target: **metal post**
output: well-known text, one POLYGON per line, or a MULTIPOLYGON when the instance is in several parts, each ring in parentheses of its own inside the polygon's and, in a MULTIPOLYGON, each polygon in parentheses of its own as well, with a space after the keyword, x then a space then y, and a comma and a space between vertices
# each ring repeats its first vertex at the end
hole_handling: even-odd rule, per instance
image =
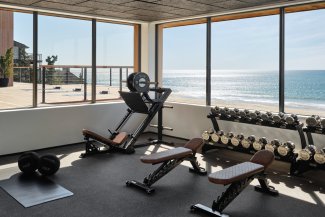
POLYGON ((279 112, 284 112, 285 108, 285 102, 284 104, 285 98, 285 10, 284 8, 280 8, 280 21, 279 42, 280 40, 279 47, 279 93, 279 112))
POLYGON ((127 79, 129 74, 128 69, 130 68, 126 68, 126 81, 127 79))
POLYGON ((121 92, 122 90, 122 68, 120 68, 119 75, 119 84, 120 88, 119 88, 121 92))
POLYGON ((88 100, 87 99, 87 68, 85 67, 83 71, 84 85, 84 101, 88 100))
POLYGON ((211 105, 211 18, 209 18, 211 17, 207 18, 207 24, 206 29, 207 27, 206 36, 206 74, 206 105, 209 106, 211 105))
POLYGON ((46 79, 45 72, 46 68, 44 66, 42 69, 42 103, 45 103, 45 84, 46 80, 45 77, 46 79))
POLYGON ((92 19, 92 100, 91 98, 92 103, 95 103, 96 101, 96 67, 96 33, 96 19, 92 19))
POLYGON ((140 73, 141 71, 141 24, 137 24, 139 25, 138 29, 139 27, 138 32, 138 69, 140 73))
POLYGON ((112 68, 110 68, 110 86, 112 86, 112 68))
POLYGON ((19 68, 19 80, 21 84, 21 76, 22 72, 21 74, 21 68, 19 68))
POLYGON ((37 72, 38 66, 37 68, 38 60, 37 56, 38 52, 38 12, 35 12, 34 10, 33 15, 33 76, 33 107, 37 107, 37 72))

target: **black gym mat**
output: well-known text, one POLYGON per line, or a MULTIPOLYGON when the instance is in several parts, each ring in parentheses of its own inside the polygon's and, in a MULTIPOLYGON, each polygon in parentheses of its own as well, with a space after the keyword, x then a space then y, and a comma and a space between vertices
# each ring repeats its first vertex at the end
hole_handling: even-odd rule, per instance
POLYGON ((11 177, 10 179, 4 180, 0 182, 0 187, 16 200, 22 205, 26 208, 47 202, 74 195, 73 193, 64 188, 45 177, 35 175, 33 176, 27 176, 21 173, 11 177))

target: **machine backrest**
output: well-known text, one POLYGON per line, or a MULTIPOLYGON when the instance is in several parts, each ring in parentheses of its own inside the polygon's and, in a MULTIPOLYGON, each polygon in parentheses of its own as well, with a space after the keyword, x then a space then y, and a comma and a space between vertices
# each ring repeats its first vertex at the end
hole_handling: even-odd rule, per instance
POLYGON ((250 160, 250 162, 262 165, 264 166, 264 169, 268 168, 270 166, 274 159, 274 153, 270 151, 266 150, 261 150, 257 152, 256 152, 250 160))
POLYGON ((144 102, 140 94, 141 93, 135 92, 125 92, 119 91, 119 93, 122 98, 131 110, 132 110, 137 113, 141 113, 146 114, 148 113, 148 108, 146 104, 144 102))

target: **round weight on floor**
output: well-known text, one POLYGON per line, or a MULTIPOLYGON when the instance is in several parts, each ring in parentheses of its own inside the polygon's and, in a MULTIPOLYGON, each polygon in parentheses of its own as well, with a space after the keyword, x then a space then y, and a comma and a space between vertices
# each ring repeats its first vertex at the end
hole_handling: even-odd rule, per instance
POLYGON ((39 163, 40 159, 38 154, 35 152, 28 152, 21 155, 18 160, 18 166, 21 171, 27 174, 31 174, 35 172, 38 168, 39 167, 39 163))
POLYGON ((60 161, 58 157, 56 155, 52 154, 46 154, 40 157, 40 162, 38 171, 43 175, 47 176, 55 174, 59 169, 60 167, 60 161))

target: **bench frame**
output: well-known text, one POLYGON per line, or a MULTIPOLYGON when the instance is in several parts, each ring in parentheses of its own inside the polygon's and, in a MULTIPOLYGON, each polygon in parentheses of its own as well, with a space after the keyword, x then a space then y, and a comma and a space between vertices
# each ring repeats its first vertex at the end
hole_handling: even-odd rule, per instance
POLYGON ((258 173, 257 174, 232 183, 229 186, 226 190, 226 191, 221 194, 221 196, 218 196, 217 200, 214 200, 212 204, 212 208, 210 208, 201 204, 192 205, 191 207, 191 211, 200 211, 219 217, 226 217, 229 215, 221 213, 247 186, 255 179, 253 178, 257 178, 260 184, 261 185, 255 186, 255 190, 264 193, 274 196, 278 196, 278 191, 275 190, 274 187, 268 185, 268 181, 266 177, 266 175, 263 170, 262 172, 258 173))
POLYGON ((207 173, 205 169, 200 167, 196 157, 195 156, 196 153, 193 153, 191 156, 183 158, 173 159, 162 162, 162 163, 155 171, 151 173, 146 177, 144 179, 143 183, 133 180, 127 181, 126 184, 128 186, 132 186, 140 189, 145 191, 149 194, 154 193, 155 189, 151 187, 152 185, 163 177, 180 164, 185 160, 190 162, 193 168, 189 168, 189 171, 200 175, 206 175, 207 173))

